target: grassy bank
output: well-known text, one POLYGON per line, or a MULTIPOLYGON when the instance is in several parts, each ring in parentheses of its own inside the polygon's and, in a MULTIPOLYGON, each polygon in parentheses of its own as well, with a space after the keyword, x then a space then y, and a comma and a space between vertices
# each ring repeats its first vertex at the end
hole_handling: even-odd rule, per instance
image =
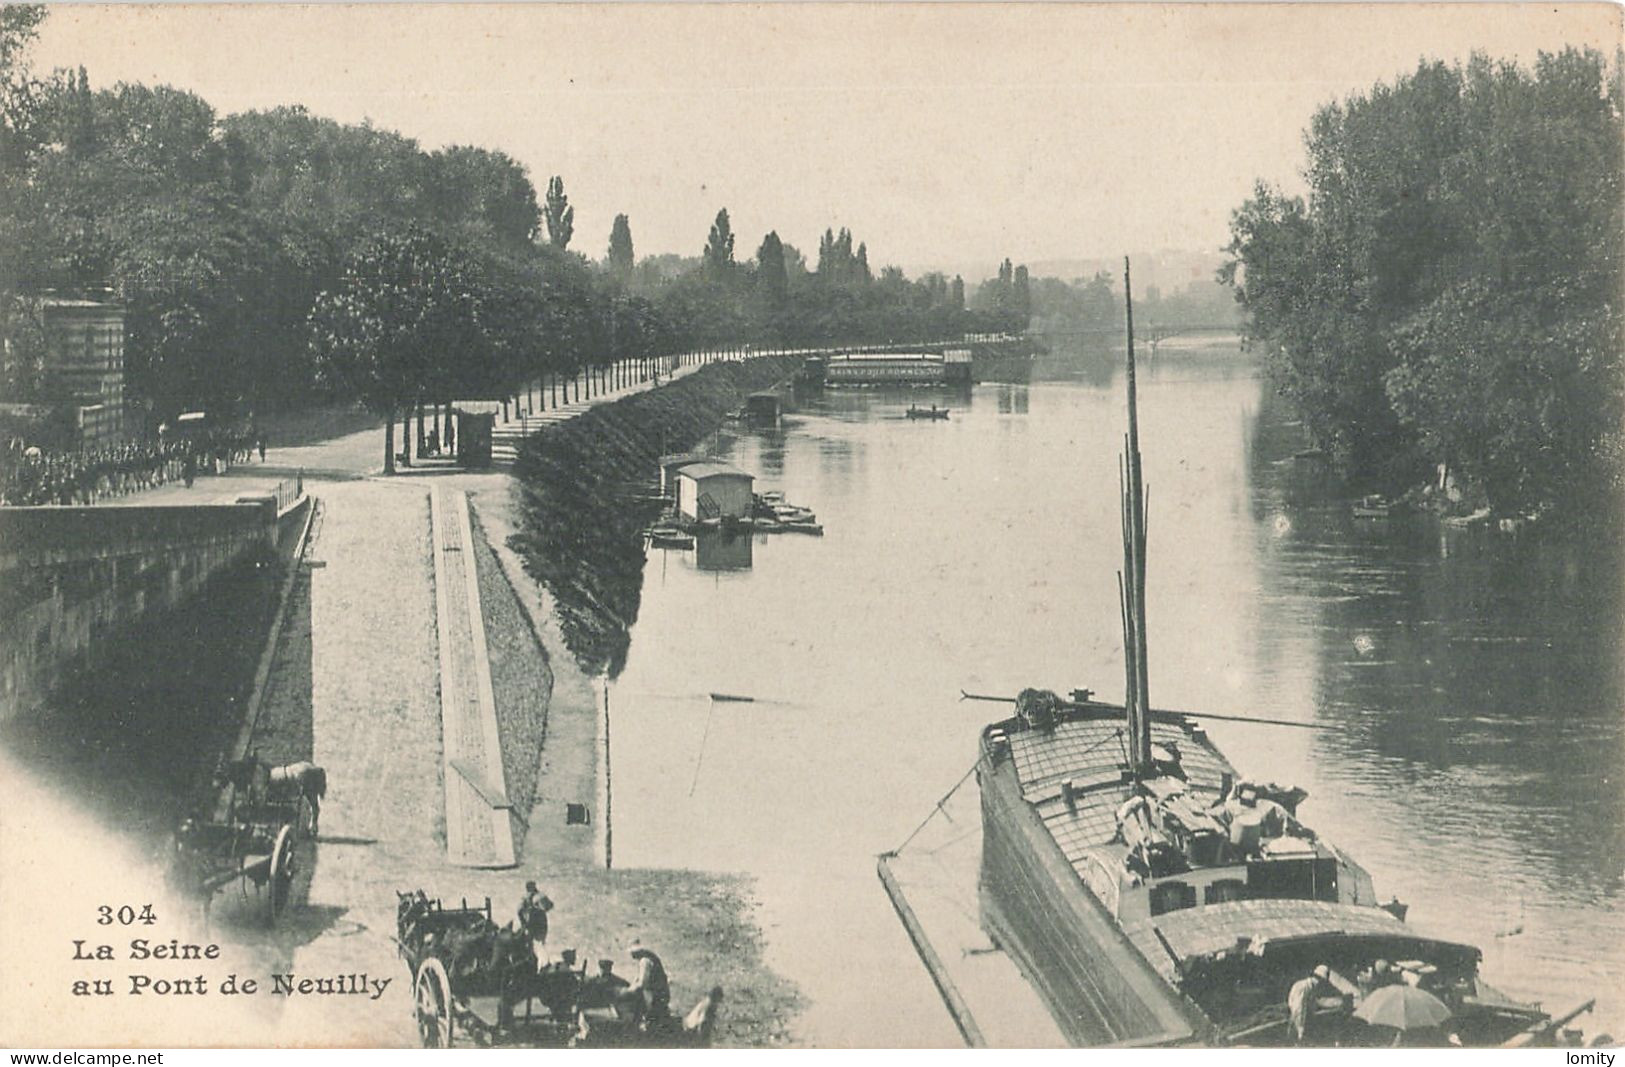
MULTIPOLYGON (((480 529, 478 563, 510 792, 524 790, 524 757, 545 738, 522 861, 557 904, 550 943, 627 967, 626 946, 636 936, 660 951, 672 978, 674 1008, 687 1009, 714 984, 726 990, 716 1044, 735 1047, 773 1047, 790 1043, 790 1024, 802 1006, 795 985, 766 967, 750 878, 686 870, 602 869, 584 860, 580 841, 559 825, 561 799, 586 799, 597 750, 591 678, 623 664, 638 608, 644 560, 641 532, 659 506, 649 501, 661 452, 688 450, 709 435, 749 392, 773 385, 795 372, 795 358, 768 358, 745 364, 716 364, 661 388, 607 404, 532 437, 524 447, 508 494, 489 487, 474 488, 480 529)), ((502 900, 517 871, 490 880, 495 895, 502 900)), ((492 876, 480 874, 471 891, 492 876)))
POLYGON ((515 813, 530 813, 537 800, 538 771, 548 724, 549 696, 555 683, 546 652, 500 567, 476 512, 471 509, 477 578, 484 621, 506 788, 515 813))

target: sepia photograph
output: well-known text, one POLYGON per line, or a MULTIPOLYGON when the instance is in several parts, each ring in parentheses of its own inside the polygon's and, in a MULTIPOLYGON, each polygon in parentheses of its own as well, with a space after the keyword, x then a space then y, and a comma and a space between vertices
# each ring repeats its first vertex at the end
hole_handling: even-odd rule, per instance
POLYGON ((1 3, 0 15, 0 1047, 57 1055, 12 1062, 162 1064, 160 1049, 1218 1049, 1554 1051, 1544 1063, 1614 1067, 1625 1018, 1625 9, 1610 3, 1 3))

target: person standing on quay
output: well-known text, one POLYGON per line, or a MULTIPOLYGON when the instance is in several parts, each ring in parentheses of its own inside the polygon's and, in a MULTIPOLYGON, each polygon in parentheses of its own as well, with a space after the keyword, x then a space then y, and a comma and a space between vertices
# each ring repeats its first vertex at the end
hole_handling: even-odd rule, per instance
POLYGON ((640 1003, 640 1017, 644 1022, 664 1023, 670 1016, 670 990, 669 981, 662 962, 656 954, 638 941, 633 941, 629 955, 637 962, 637 976, 625 992, 637 998, 640 1003))
POLYGON ((535 881, 527 881, 524 886, 526 891, 518 907, 518 918, 520 926, 531 939, 538 967, 545 965, 546 955, 545 943, 548 933, 548 914, 554 903, 540 891, 535 881))

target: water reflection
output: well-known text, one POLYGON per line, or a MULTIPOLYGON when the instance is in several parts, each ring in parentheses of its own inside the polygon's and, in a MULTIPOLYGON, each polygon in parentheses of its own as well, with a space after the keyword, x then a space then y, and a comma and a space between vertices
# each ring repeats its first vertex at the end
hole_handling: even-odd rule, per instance
POLYGON ((701 531, 695 535, 695 565, 700 571, 716 572, 743 571, 751 569, 754 534, 718 531, 701 531))
MULTIPOLYGON (((774 959, 814 1000, 803 1036, 827 1044, 952 1043, 956 1038, 872 874, 873 854, 896 845, 971 762, 985 707, 957 703, 957 691, 1012 692, 1026 685, 1093 686, 1114 699, 1123 676, 1114 573, 1120 555, 1116 457, 1123 432, 1121 385, 1079 381, 982 388, 946 422, 914 426, 896 416, 909 397, 832 391, 810 403, 785 433, 780 490, 819 513, 824 539, 769 538, 755 549, 749 574, 677 573, 647 589, 622 681, 632 691, 736 691, 785 703, 725 709, 712 723, 704 778, 695 792, 671 755, 696 751, 706 709, 620 700, 618 764, 634 786, 617 794, 616 857, 629 864, 737 868, 758 874, 774 959), (832 968, 830 943, 863 947, 832 968), (878 987, 891 995, 885 1014, 867 1002, 878 987)), ((1143 377, 1142 418, 1150 499, 1151 691, 1158 705, 1291 719, 1333 728, 1315 732, 1212 722, 1209 731, 1241 769, 1308 787, 1307 820, 1370 867, 1380 889, 1411 901, 1413 922, 1484 947, 1488 974, 1515 994, 1562 1001, 1601 996, 1597 1028, 1619 1032, 1619 989, 1625 985, 1625 932, 1620 929, 1625 810, 1615 768, 1623 763, 1618 547, 1553 545, 1481 534, 1445 538, 1429 523, 1355 524, 1329 484, 1292 459, 1306 443, 1245 360, 1165 351, 1143 377)), ((751 469, 765 442, 724 436, 725 459, 751 469)))
POLYGON ((999 385, 996 390, 997 408, 1000 414, 1017 414, 1024 415, 1028 413, 1028 391, 1026 385, 999 385))
POLYGON ((1620 546, 1448 528, 1420 515, 1357 521, 1335 497, 1336 485, 1293 454, 1305 446, 1302 432, 1266 396, 1250 442, 1251 512, 1258 527, 1259 595, 1279 610, 1261 616, 1256 670, 1261 677, 1294 673, 1297 658, 1313 666, 1308 691, 1316 718, 1338 728, 1317 735, 1308 765, 1338 810, 1321 824, 1414 904, 1413 920, 1486 948, 1491 977, 1519 994, 1556 1000, 1603 996, 1595 1029, 1618 1029, 1625 931, 1617 912, 1625 880, 1625 797, 1614 770, 1624 763, 1620 546))

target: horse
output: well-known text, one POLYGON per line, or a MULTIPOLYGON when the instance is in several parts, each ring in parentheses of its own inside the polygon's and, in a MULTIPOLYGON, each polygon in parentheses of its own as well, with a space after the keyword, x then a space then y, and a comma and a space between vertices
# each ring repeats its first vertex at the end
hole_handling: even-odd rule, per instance
POLYGON ((217 786, 231 785, 236 793, 247 796, 251 804, 302 798, 308 803, 311 813, 308 831, 314 836, 318 831, 321 802, 327 792, 327 777, 324 768, 309 761, 301 761, 273 768, 251 753, 244 759, 220 762, 214 781, 217 786))
POLYGON ((327 776, 324 768, 309 761, 301 761, 273 768, 269 771, 269 787, 271 799, 303 798, 310 806, 311 814, 309 831, 313 835, 317 835, 320 812, 320 801, 325 797, 327 789, 327 776))

